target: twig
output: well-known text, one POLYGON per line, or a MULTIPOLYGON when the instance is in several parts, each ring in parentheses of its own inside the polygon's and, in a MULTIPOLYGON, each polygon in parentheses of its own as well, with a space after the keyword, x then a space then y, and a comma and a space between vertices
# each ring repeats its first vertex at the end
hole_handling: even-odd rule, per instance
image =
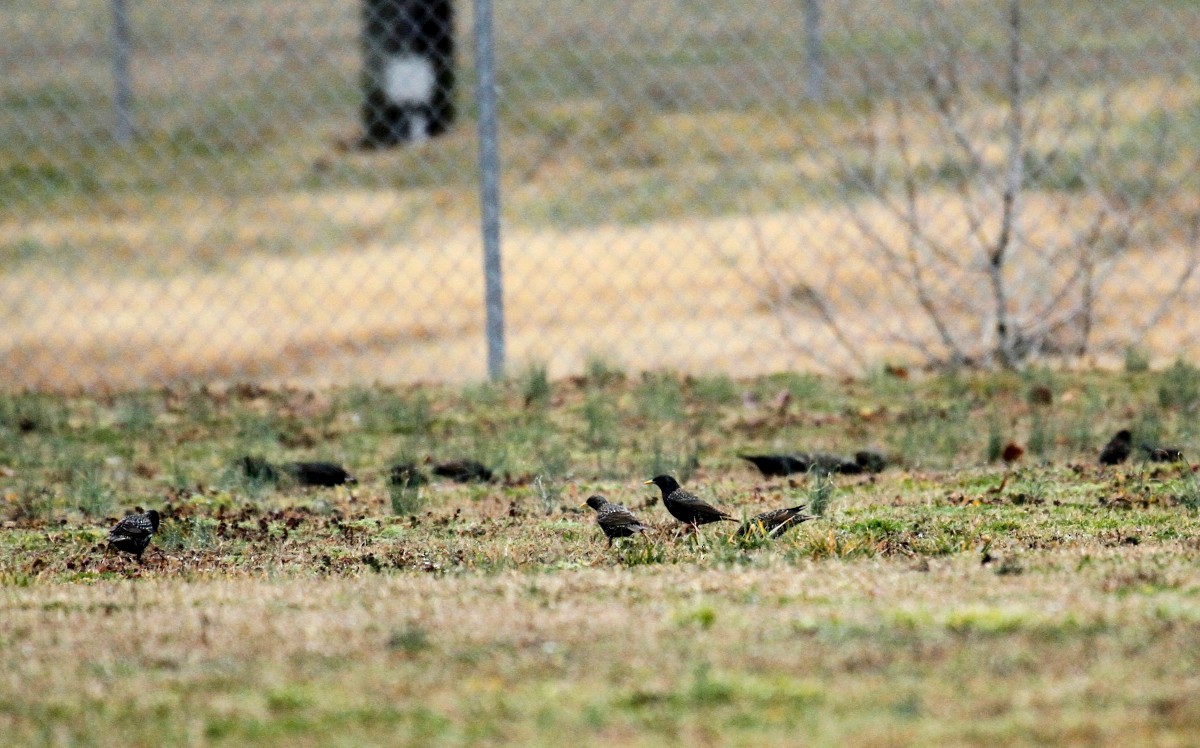
POLYGON ((991 283, 995 307, 997 343, 996 351, 1004 368, 1015 368, 1019 362, 1015 348, 1013 331, 1009 328, 1008 296, 1003 277, 1004 266, 1009 252, 1019 209, 1018 200, 1023 174, 1023 143, 1024 127, 1021 80, 1021 62, 1022 56, 1020 0, 1009 0, 1009 47, 1007 92, 1010 113, 1007 130, 1009 142, 1005 183, 1001 201, 1001 216, 1000 231, 989 258, 988 273, 991 283))

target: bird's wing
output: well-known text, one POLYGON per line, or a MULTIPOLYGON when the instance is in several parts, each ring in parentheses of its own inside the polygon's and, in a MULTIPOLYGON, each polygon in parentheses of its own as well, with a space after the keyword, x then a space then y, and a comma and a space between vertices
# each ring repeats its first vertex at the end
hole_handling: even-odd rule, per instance
POLYGON ((777 536, 785 532, 793 526, 816 518, 815 517, 799 513, 799 511, 785 510, 789 512, 788 516, 781 519, 770 531, 770 535, 777 536))
POLYGON ((598 512, 598 521, 602 526, 609 527, 631 527, 635 526, 644 528, 644 525, 627 509, 621 505, 608 504, 598 512))
POLYGON ((119 530, 115 530, 111 533, 109 537, 137 539, 150 537, 153 533, 152 529, 148 527, 139 527, 135 528, 126 528, 119 530))
POLYGON ((123 518, 113 529, 114 532, 120 531, 121 533, 133 536, 149 535, 153 534, 154 530, 152 522, 147 516, 140 514, 136 514, 123 518))
POLYGON ((785 520, 781 515, 787 512, 785 508, 784 510, 777 510, 761 513, 743 523, 739 529, 738 534, 745 535, 755 530, 760 530, 764 532, 769 532, 781 522, 785 520))
POLYGON ((768 534, 773 536, 781 533, 791 526, 815 518, 801 513, 805 505, 801 504, 794 507, 783 508, 762 513, 744 522, 738 531, 738 535, 745 535, 756 529, 760 529, 768 534))
POLYGON ((694 522, 698 524, 702 524, 722 520, 737 521, 733 517, 703 501, 697 497, 681 489, 677 489, 664 498, 664 504, 672 515, 681 521, 688 523, 694 522))
POLYGON ((686 498, 677 498, 676 501, 687 506, 689 510, 706 517, 720 518, 725 519, 733 519, 731 516, 702 500, 689 494, 685 494, 686 498))
POLYGON ((781 523, 786 522, 792 517, 793 511, 789 508, 775 510, 759 515, 759 519, 765 523, 771 528, 781 523))

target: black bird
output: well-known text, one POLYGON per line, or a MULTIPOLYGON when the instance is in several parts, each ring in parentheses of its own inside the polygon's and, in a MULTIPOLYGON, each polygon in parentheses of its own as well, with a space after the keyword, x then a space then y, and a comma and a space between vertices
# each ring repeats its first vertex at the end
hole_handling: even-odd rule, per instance
POLYGON ((796 456, 790 455, 738 455, 742 459, 750 462, 766 477, 783 477, 795 473, 803 473, 808 471, 809 463, 805 455, 796 456))
POLYGON ((1146 452, 1148 460, 1152 462, 1179 462, 1184 460, 1183 450, 1181 448, 1168 446, 1155 446, 1148 444, 1141 444, 1140 448, 1146 452))
POLYGON ((672 516, 681 522, 696 528, 701 525, 719 521, 736 521, 733 517, 703 501, 694 495, 682 489, 674 477, 667 475, 659 475, 644 483, 657 485, 661 489, 664 505, 672 516))
POLYGON ((427 478, 414 463, 396 463, 391 466, 389 470, 389 484, 403 488, 415 488, 424 485, 428 482, 427 478))
POLYGON ((597 523, 607 537, 610 547, 615 538, 631 537, 648 529, 627 509, 623 506, 609 502, 603 495, 593 495, 584 503, 596 511, 596 519, 597 523))
POLYGON ((454 460, 436 464, 432 470, 435 475, 448 478, 456 482, 464 483, 477 482, 491 482, 494 476, 491 470, 476 460, 463 459, 465 460, 454 460))
POLYGON ((342 466, 336 463, 323 461, 310 461, 292 462, 276 465, 259 456, 244 456, 238 462, 247 478, 263 482, 278 483, 284 473, 303 486, 330 487, 347 484, 356 484, 357 480, 342 466))
POLYGON ((145 550, 160 524, 160 515, 155 509, 144 513, 138 513, 129 515, 120 520, 110 531, 107 537, 107 542, 109 546, 123 552, 135 555, 139 563, 145 550))
POLYGON ((887 456, 880 452, 873 450, 860 450, 855 453, 854 462, 866 473, 879 473, 883 471, 887 464, 887 456))
POLYGON ((1117 465, 1128 459, 1132 450, 1132 435, 1128 429, 1122 429, 1115 434, 1099 453, 1099 462, 1104 465, 1117 465))
POLYGON ((770 455, 740 455, 741 459, 746 460, 754 464, 765 477, 779 477, 811 471, 824 474, 836 473, 847 474, 876 473, 881 472, 886 465, 886 456, 874 450, 861 450, 856 452, 853 459, 833 454, 819 452, 770 455))
POLYGON ((737 537, 744 537, 753 533, 760 533, 771 539, 782 534, 792 527, 806 521, 814 519, 814 517, 801 513, 806 506, 802 504, 794 507, 779 509, 762 513, 743 523, 736 533, 737 537))
POLYGON ((855 460, 834 454, 817 452, 809 454, 809 470, 815 473, 826 475, 835 473, 848 474, 859 474, 863 472, 863 467, 855 460))
POLYGON ((341 485, 352 485, 357 483, 357 479, 348 472, 343 466, 336 463, 323 461, 288 462, 280 467, 291 476, 301 485, 310 486, 331 487, 341 485))

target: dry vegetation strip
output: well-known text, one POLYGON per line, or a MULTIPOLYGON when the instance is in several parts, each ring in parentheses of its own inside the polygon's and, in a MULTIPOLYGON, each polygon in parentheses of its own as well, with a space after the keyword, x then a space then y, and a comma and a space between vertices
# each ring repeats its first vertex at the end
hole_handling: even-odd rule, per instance
MULTIPOLYGON (((404 247, 370 245, 350 252, 267 259, 255 256, 219 273, 183 272, 164 277, 89 280, 32 270, 0 276, 0 291, 12 299, 0 337, 0 365, 11 373, 4 386, 64 389, 126 386, 192 378, 274 377, 314 387, 341 381, 463 381, 483 376, 483 317, 477 240, 467 234, 404 247)), ((820 365, 846 371, 854 367, 804 299, 804 288, 826 289, 833 312, 855 339, 859 357, 868 361, 903 360, 912 354, 904 339, 932 333, 912 298, 867 254, 854 251, 862 239, 845 227, 839 209, 813 208, 800 213, 671 222, 642 227, 609 227, 586 231, 511 231, 506 273, 519 281, 506 297, 509 346, 518 360, 546 362, 555 373, 580 372, 590 354, 612 355, 632 369, 649 368, 664 360, 691 371, 757 375, 791 366, 799 357, 793 338, 822 353, 820 365), (770 247, 759 247, 754 236, 768 236, 770 247)), ((1130 321, 1157 307, 1190 257, 1186 249, 1170 242, 1114 260, 1113 277, 1137 280, 1111 284, 1101 299, 1093 333, 1103 364, 1114 365, 1127 339, 1130 321)), ((1194 344, 1194 331, 1184 308, 1172 311, 1140 344, 1156 362, 1168 361, 1194 344)), ((936 298, 952 299, 983 282, 983 275, 966 273, 938 285, 936 298)), ((882 232, 895 231, 894 222, 880 212, 870 212, 882 232)), ((1047 274, 1028 273, 1030 287, 1046 281, 1047 274)))

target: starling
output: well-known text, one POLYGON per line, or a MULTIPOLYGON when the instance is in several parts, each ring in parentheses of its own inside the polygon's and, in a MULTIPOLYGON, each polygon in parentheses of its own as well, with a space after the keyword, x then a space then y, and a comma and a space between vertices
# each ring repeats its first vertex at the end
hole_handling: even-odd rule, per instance
POLYGON ((809 457, 810 461, 809 469, 813 472, 825 475, 834 473, 851 474, 859 474, 863 472, 863 467, 856 461, 837 455, 826 453, 811 453, 809 457))
POLYGON ((879 473, 883 471, 887 464, 887 456, 881 452, 873 450, 860 450, 855 453, 854 462, 860 467, 862 472, 869 473, 879 473))
POLYGON ((1124 462, 1130 455, 1132 448, 1132 439, 1131 432, 1125 428, 1116 433, 1108 443, 1104 446, 1099 455, 1099 462, 1104 465, 1116 465, 1124 462))
POLYGON ((871 450, 860 450, 850 459, 834 454, 816 452, 773 455, 740 455, 741 459, 747 460, 755 465, 765 477, 783 477, 788 475, 812 471, 823 474, 838 473, 845 474, 880 473, 886 465, 886 456, 879 452, 871 450))
POLYGON ((627 509, 623 506, 609 502, 603 495, 593 495, 587 499, 586 505, 596 510, 596 521, 607 537, 610 546, 615 538, 631 537, 649 529, 644 525, 627 509))
POLYGON ((1140 448, 1146 452, 1148 460, 1152 462, 1180 462, 1184 460, 1183 450, 1181 448, 1168 446, 1155 446, 1148 444, 1142 444, 1140 448))
POLYGON ((782 534, 792 527, 805 521, 814 519, 814 517, 802 514, 805 505, 801 504, 794 507, 779 509, 762 513, 742 524, 736 533, 737 537, 744 537, 753 533, 760 533, 771 539, 782 534))
POLYGON ((300 485, 308 486, 331 487, 341 485, 352 485, 358 482, 343 466, 336 463, 320 461, 310 461, 308 462, 295 462, 287 463, 281 466, 282 470, 292 476, 300 485))
POLYGON ((780 455, 738 455, 742 459, 750 462, 766 477, 783 477, 795 473, 802 473, 807 472, 809 466, 806 456, 780 455))
POLYGON ((107 537, 107 543, 118 550, 127 553, 135 555, 140 564, 142 556, 152 537, 159 527, 160 521, 159 513, 154 509, 144 513, 138 513, 129 515, 120 520, 112 529, 107 537))
POLYGON ((680 521, 695 528, 701 525, 719 521, 736 521, 734 518, 703 501, 694 495, 682 489, 674 477, 667 475, 658 475, 644 484, 655 484, 660 488, 665 506, 671 515, 680 521))
POLYGON ((320 461, 296 462, 274 465, 262 457, 254 456, 244 456, 238 462, 247 478, 261 482, 278 483, 284 473, 303 486, 314 486, 329 487, 346 484, 354 484, 358 481, 343 467, 336 463, 320 461))
POLYGON ((489 482, 493 480, 493 472, 487 467, 475 460, 455 460, 436 464, 433 468, 433 474, 448 478, 459 483, 482 482, 489 482))
POLYGON ((424 485, 428 482, 427 478, 414 463, 398 463, 391 466, 389 470, 389 482, 391 485, 403 488, 415 488, 424 485))

